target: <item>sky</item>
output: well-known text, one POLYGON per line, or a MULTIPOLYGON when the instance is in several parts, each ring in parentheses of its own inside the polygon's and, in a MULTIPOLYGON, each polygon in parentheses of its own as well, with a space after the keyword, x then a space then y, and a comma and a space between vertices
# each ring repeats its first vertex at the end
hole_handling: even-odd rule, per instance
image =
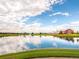
POLYGON ((73 29, 74 31, 78 31, 79 29, 79 0, 0 0, 0 32, 52 32, 68 29, 73 29))

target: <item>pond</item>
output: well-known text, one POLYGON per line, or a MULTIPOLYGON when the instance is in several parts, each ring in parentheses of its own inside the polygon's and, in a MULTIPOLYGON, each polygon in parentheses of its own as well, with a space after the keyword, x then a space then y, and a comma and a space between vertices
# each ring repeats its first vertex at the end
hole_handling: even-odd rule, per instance
POLYGON ((17 52, 24 51, 32 49, 36 49, 47 48, 73 48, 74 50, 74 48, 78 49, 79 47, 79 42, 75 42, 77 43, 70 41, 68 41, 64 39, 59 38, 51 36, 41 36, 43 37, 36 36, 32 36, 28 35, 30 36, 18 36, 8 37, 4 37, 0 38, 0 54, 4 54, 17 52))

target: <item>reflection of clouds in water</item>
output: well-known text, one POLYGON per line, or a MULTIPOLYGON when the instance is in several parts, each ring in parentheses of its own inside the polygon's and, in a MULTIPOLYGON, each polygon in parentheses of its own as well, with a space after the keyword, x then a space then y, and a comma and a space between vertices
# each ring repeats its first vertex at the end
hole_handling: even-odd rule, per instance
POLYGON ((2 54, 14 52, 22 51, 28 49, 30 49, 26 46, 24 46, 24 43, 20 40, 24 38, 19 36, 17 37, 6 37, 0 38, 0 54, 2 54))
POLYGON ((76 44, 70 41, 66 41, 66 40, 55 37, 51 36, 44 36, 40 37, 36 36, 18 36, 14 37, 6 37, 0 38, 0 54, 4 54, 9 53, 17 52, 30 49, 37 48, 79 48, 79 43, 77 44, 76 42, 76 44))
POLYGON ((79 48, 79 45, 78 47, 79 44, 75 44, 73 43, 75 42, 65 40, 63 39, 56 39, 56 41, 55 41, 57 44, 58 45, 57 48, 79 48))
MULTIPOLYGON (((40 38, 41 37, 37 37, 38 40, 37 41, 35 37, 32 37, 32 40, 30 37, 30 43, 32 43, 28 45, 31 46, 32 46, 32 45, 36 47, 34 48, 51 48, 49 47, 56 48, 78 48, 78 46, 79 44, 75 44, 71 41, 68 41, 64 39, 56 38, 58 37, 48 36, 43 36, 40 38), (34 38, 35 38, 35 39, 34 40, 34 38)), ((33 48, 34 47, 32 47, 32 48, 33 48)))
POLYGON ((31 40, 31 44, 32 43, 35 45, 39 45, 41 42, 41 38, 37 36, 33 36, 35 37, 31 37, 30 42, 31 40))
POLYGON ((0 38, 0 54, 11 53, 11 52, 15 52, 18 51, 16 52, 26 50, 30 48, 30 46, 35 45, 32 47, 37 46, 41 43, 40 38, 41 37, 34 36, 36 37, 28 36, 23 37, 25 36, 18 36, 16 37, 6 37, 0 38), (25 43, 28 43, 32 45, 28 45, 25 43))
POLYGON ((50 49, 50 47, 55 48, 57 47, 57 43, 55 42, 55 38, 52 36, 48 36, 44 37, 44 35, 41 39, 41 44, 42 42, 41 47, 43 44, 48 46, 45 47, 49 47, 50 49))
POLYGON ((39 48, 40 43, 41 44, 41 38, 37 36, 34 36, 32 37, 32 36, 26 36, 27 38, 26 39, 28 39, 28 41, 24 43, 26 44, 29 48, 39 48), (29 42, 28 42, 29 41, 29 42))
POLYGON ((53 41, 53 45, 56 49, 58 46, 56 42, 54 43, 53 41))
MULTIPOLYGON (((75 44, 71 41, 68 41, 64 39, 62 39, 55 37, 49 36, 51 37, 44 37, 42 38, 44 41, 44 38, 46 42, 46 38, 49 43, 49 40, 51 44, 51 41, 53 46, 51 47, 54 48, 52 47, 56 48, 79 48, 78 44, 79 46, 78 42, 77 44, 75 44)), ((44 43, 44 42, 45 41, 41 42, 44 43)))

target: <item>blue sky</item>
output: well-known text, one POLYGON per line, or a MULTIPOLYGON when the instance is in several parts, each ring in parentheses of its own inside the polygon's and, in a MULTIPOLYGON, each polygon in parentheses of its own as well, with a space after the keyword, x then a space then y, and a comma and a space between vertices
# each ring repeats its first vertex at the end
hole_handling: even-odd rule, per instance
POLYGON ((34 30, 39 31, 37 32, 42 31, 42 32, 45 31, 53 31, 53 29, 55 30, 59 30, 60 27, 60 31, 62 29, 66 29, 70 28, 75 30, 79 30, 79 6, 78 8, 79 4, 79 0, 15 0, 17 1, 13 0, 4 0, 6 1, 0 0, 0 31, 3 32, 7 32, 5 31, 12 32, 34 32, 34 30), (78 27, 76 28, 73 27, 78 27))
POLYGON ((30 20, 28 20, 27 22, 24 23, 30 24, 33 23, 34 21, 37 21, 37 22, 42 23, 43 26, 47 26, 47 25, 61 25, 61 24, 70 23, 71 22, 79 21, 79 0, 63 0, 63 3, 54 4, 53 6, 51 6, 50 10, 43 12, 41 15, 39 15, 32 17, 29 18, 30 20), (52 15, 52 14, 57 13, 57 12, 68 13, 70 15, 66 16, 66 15, 61 15, 61 14, 58 14, 58 15, 52 15), (51 15, 51 16, 50 16, 51 15))

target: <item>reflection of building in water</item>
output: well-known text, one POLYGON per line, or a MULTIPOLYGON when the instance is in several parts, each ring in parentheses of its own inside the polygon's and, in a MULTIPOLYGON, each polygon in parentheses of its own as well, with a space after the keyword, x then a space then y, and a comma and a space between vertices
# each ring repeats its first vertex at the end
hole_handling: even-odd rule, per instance
POLYGON ((79 38, 73 38, 73 39, 75 43, 79 42, 79 38))

